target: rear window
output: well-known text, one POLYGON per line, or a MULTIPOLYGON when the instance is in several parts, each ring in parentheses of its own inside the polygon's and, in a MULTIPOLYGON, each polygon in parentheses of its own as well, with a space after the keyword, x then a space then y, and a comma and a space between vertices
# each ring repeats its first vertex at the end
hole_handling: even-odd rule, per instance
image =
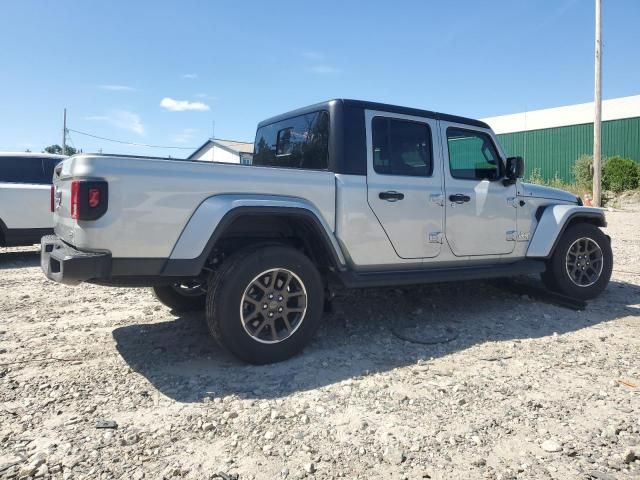
POLYGON ((53 171, 55 167, 61 160, 52 158, 30 157, 0 157, 0 182, 17 183, 42 184, 52 184, 53 171))
POLYGON ((325 111, 320 111, 294 117, 259 128, 257 132, 252 165, 321 170, 328 169, 329 114, 325 111))

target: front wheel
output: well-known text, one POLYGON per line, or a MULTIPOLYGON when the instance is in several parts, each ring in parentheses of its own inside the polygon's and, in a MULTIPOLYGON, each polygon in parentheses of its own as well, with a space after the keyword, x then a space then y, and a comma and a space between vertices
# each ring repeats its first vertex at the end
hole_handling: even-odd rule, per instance
POLYGON ((586 300, 593 299, 605 289, 609 282, 612 273, 613 257, 609 239, 597 226, 585 223, 571 225, 565 230, 547 264, 547 269, 542 275, 543 284, 549 289, 575 299, 586 300))
POLYGON ((249 363, 262 364, 277 362, 287 359, 299 352, 310 340, 319 326, 323 312, 324 292, 322 278, 312 261, 298 250, 284 246, 271 245, 252 248, 238 252, 224 262, 218 272, 215 286, 207 292, 206 316, 210 332, 218 342, 236 356, 249 363))

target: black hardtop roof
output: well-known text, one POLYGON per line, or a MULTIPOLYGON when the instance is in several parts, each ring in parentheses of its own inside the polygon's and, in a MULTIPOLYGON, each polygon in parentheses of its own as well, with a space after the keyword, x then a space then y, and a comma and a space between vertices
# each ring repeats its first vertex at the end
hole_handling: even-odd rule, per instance
POLYGON ((448 121, 456 123, 466 124, 489 129, 490 127, 484 122, 478 120, 460 116, 446 114, 420 109, 367 101, 348 99, 333 99, 327 101, 314 104, 281 114, 262 121, 258 124, 258 128, 283 120, 296 116, 324 109, 328 110, 333 103, 340 102, 345 106, 370 110, 378 110, 386 112, 410 115, 448 121))

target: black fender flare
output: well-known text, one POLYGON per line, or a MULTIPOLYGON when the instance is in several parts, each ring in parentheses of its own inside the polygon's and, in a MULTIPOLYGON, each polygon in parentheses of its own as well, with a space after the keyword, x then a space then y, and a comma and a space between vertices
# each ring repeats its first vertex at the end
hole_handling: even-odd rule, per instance
POLYGON ((178 276, 187 277, 200 275, 217 242, 233 222, 243 216, 256 215, 272 215, 306 220, 322 243, 323 247, 329 255, 332 267, 339 270, 344 270, 345 266, 341 257, 342 252, 337 252, 329 234, 315 214, 311 211, 304 208, 275 206, 240 206, 228 211, 222 218, 212 233, 200 255, 192 259, 168 259, 162 271, 161 276, 178 276))

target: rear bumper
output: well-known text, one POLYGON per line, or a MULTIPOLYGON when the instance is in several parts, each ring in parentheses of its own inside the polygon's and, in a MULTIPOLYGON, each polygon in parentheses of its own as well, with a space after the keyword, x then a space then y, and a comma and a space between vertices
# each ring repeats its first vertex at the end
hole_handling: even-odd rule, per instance
POLYGON ((111 275, 112 261, 110 253, 94 252, 82 252, 68 245, 54 235, 50 235, 41 238, 41 268, 48 279, 68 285, 76 285, 82 282, 94 279, 106 278, 111 275))

